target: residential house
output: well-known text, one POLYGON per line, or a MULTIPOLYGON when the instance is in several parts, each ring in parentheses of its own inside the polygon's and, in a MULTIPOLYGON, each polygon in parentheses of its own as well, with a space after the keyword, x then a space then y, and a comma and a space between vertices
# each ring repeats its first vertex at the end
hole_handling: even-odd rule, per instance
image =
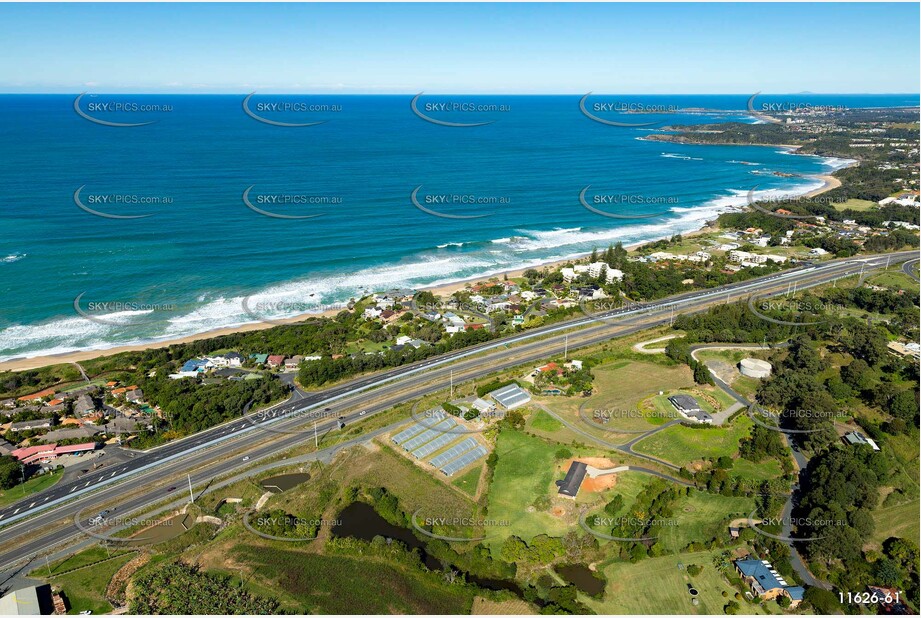
POLYGON ((50 428, 53 420, 49 418, 39 418, 30 420, 11 423, 9 426, 8 431, 15 432, 27 431, 39 429, 50 428))
POLYGON ((269 367, 276 368, 281 366, 284 364, 285 358, 283 355, 269 355, 267 359, 267 363, 269 367))
POLYGON ((573 461, 570 466, 563 480, 556 481, 558 488, 558 495, 575 500, 578 492, 587 472, 587 464, 577 461, 573 461))
POLYGON ((668 397, 668 399, 679 413, 687 419, 706 424, 712 424, 713 420, 712 416, 701 408, 701 407, 694 397, 684 394, 678 394, 668 397))
POLYGON ((866 445, 871 447, 875 451, 879 451, 881 450, 875 441, 862 433, 857 431, 853 431, 844 435, 843 440, 846 444, 854 446, 855 445, 866 445))
POLYGON ((96 404, 92 397, 88 394, 84 394, 79 397, 74 404, 74 414, 77 416, 87 416, 97 411, 97 407, 96 404))
POLYGON ((748 559, 734 561, 736 569, 743 581, 748 585, 755 596, 767 600, 775 599, 783 594, 792 600, 791 607, 796 607, 803 599, 805 591, 802 586, 790 586, 784 579, 773 567, 768 560, 748 559))
POLYGON ((20 402, 26 403, 29 402, 37 402, 47 397, 51 397, 55 394, 55 390, 53 388, 49 388, 32 394, 19 397, 16 399, 20 402))
POLYGON ((215 367, 241 367, 244 359, 242 355, 237 352, 232 351, 225 354, 212 357, 208 357, 215 367))
POLYGON ((300 364, 304 359, 303 355, 296 355, 288 358, 284 361, 284 365, 286 370, 292 370, 297 369, 300 364))

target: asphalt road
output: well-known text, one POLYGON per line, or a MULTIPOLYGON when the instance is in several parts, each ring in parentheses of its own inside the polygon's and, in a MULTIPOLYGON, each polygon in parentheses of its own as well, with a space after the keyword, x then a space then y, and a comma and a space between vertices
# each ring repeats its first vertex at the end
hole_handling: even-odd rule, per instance
MULTIPOLYGON (((18 562, 61 545, 79 533, 74 527, 57 525, 42 535, 42 526, 81 513, 81 519, 89 519, 101 505, 117 501, 127 490, 146 489, 117 507, 121 513, 163 501, 169 486, 178 485, 190 469, 193 486, 201 485, 313 439, 313 428, 298 429, 314 420, 319 434, 337 430, 336 416, 343 414, 347 424, 445 387, 449 370, 454 372, 455 381, 475 379, 503 369, 542 359, 562 351, 567 336, 569 349, 587 346, 669 322, 675 313, 693 313, 713 305, 756 294, 782 293, 795 283, 799 290, 860 272, 861 267, 883 267, 887 257, 879 258, 853 258, 793 269, 759 279, 705 291, 688 293, 647 305, 614 310, 542 328, 354 380, 339 386, 312 393, 297 393, 292 399, 265 412, 258 412, 141 454, 115 468, 86 475, 77 482, 57 486, 0 510, 0 525, 9 524, 0 531, 0 547, 9 548, 0 555, 0 571, 18 562), (374 407, 361 407, 372 400, 380 400, 374 407), (23 543, 18 537, 33 535, 23 543), (582 329, 575 333, 561 334, 572 329, 582 329), (508 345, 520 342, 528 342, 514 347, 508 345)), ((914 251, 889 255, 893 263, 915 257, 914 251)))
POLYGON ((907 261, 902 264, 902 271, 917 281, 921 280, 917 273, 916 266, 918 265, 919 259, 915 258, 917 259, 907 261))
MULTIPOLYGON (((791 453, 799 468, 798 480, 792 492, 788 495, 781 513, 781 521, 782 535, 788 539, 794 538, 791 516, 796 499, 796 493, 799 488, 808 460, 800 451, 796 449, 790 434, 781 432, 785 441, 791 448, 791 453)), ((810 586, 830 590, 831 586, 826 582, 819 580, 811 573, 799 552, 794 541, 790 540, 786 541, 790 551, 790 562, 802 582, 810 586)), ((711 374, 717 386, 737 401, 750 408, 752 403, 733 389, 727 384, 711 374)), ((691 354, 701 349, 767 349, 748 345, 704 344, 691 347, 691 354)), ((775 348, 786 344, 774 345, 775 348)))

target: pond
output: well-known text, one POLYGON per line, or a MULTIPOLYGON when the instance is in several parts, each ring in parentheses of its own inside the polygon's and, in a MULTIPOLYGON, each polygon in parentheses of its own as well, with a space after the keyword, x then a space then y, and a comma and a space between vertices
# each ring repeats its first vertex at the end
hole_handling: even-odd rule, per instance
MULTIPOLYGON (((376 512, 372 506, 361 502, 354 502, 341 511, 336 518, 338 524, 331 529, 334 536, 355 538, 370 542, 376 536, 398 540, 412 550, 418 550, 425 566, 431 570, 445 570, 445 565, 425 551, 425 543, 415 536, 409 528, 393 525, 376 512)), ((465 572, 450 565, 446 567, 462 574, 467 581, 483 588, 496 591, 505 590, 512 592, 520 597, 524 594, 522 589, 515 581, 479 577, 473 574, 465 572)))
POLYGON ((605 589, 606 583, 603 579, 585 565, 579 564, 572 564, 570 565, 559 565, 555 567, 556 572, 568 583, 574 585, 581 591, 591 596, 597 596, 603 593, 605 589))
POLYGON ((311 475, 307 473, 290 473, 266 478, 259 483, 265 489, 277 493, 281 493, 309 480, 311 475))

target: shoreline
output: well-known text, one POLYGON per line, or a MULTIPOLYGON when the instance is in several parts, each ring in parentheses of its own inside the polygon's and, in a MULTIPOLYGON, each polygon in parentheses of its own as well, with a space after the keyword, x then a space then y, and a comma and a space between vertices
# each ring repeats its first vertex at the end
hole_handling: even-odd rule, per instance
MULTIPOLYGON (((70 364, 130 352, 139 352, 152 349, 158 349, 238 333, 252 332, 302 322, 312 318, 333 317, 345 308, 328 310, 318 313, 306 313, 286 318, 273 319, 272 322, 256 322, 227 326, 181 337, 143 343, 123 345, 107 348, 67 352, 58 354, 13 358, 0 362, 0 371, 22 371, 60 364, 70 364)), ((568 263, 591 256, 589 252, 566 259, 554 260, 531 266, 485 275, 480 275, 446 283, 415 288, 417 292, 426 291, 431 292, 437 296, 449 296, 455 292, 463 290, 469 285, 494 279, 513 278, 521 277, 526 270, 560 267, 568 263)), ((689 238, 713 231, 715 229, 705 225, 698 229, 680 233, 685 238, 689 238)), ((623 246, 630 252, 638 247, 661 239, 654 238, 623 246)))
MULTIPOLYGON (((0 362, 0 371, 22 371, 60 364, 70 364, 124 353, 158 349, 238 333, 252 332, 302 322, 311 318, 332 317, 344 309, 328 309, 320 313, 307 313, 285 318, 274 319, 270 322, 254 322, 228 326, 176 338, 88 350, 65 352, 58 354, 11 358, 0 362)), ((567 263, 587 257, 592 253, 588 252, 565 259, 548 261, 537 265, 489 274, 479 275, 442 284, 418 287, 415 291, 427 291, 439 296, 448 296, 474 283, 497 279, 521 277, 526 270, 559 267, 567 263)), ((831 175, 837 169, 828 174, 821 174, 806 176, 823 181, 823 185, 801 195, 810 198, 841 186, 841 181, 831 175)), ((702 227, 684 232, 676 232, 687 238, 698 236, 715 230, 705 223, 702 227)), ((666 237, 658 237, 625 245, 625 249, 632 251, 638 247, 666 237)), ((800 146, 789 145, 785 146, 771 145, 795 150, 800 146)))

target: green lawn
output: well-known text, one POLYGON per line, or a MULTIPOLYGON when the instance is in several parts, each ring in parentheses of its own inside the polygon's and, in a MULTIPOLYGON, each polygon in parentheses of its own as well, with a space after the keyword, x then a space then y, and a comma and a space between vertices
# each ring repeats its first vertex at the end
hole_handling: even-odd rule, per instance
MULTIPOLYGON (((503 429, 499 435, 496 447, 498 460, 489 492, 489 518, 509 521, 510 525, 503 536, 516 535, 528 540, 539 534, 562 536, 568 529, 559 519, 546 512, 528 512, 528 508, 541 496, 551 495, 556 477, 556 464, 555 453, 558 447, 539 439, 514 430, 503 429)), ((489 541, 497 550, 504 538, 489 541)))
MULTIPOLYGON (((635 564, 619 561, 604 567, 603 572, 608 582, 603 600, 583 598, 583 602, 598 614, 618 615, 659 614, 722 615, 724 607, 736 592, 712 563, 712 559, 719 551, 665 556, 641 560, 635 564), (684 569, 679 569, 679 563, 685 565, 696 564, 704 567, 702 572, 692 579, 684 569), (698 590, 699 605, 693 605, 688 590, 689 584, 698 590), (723 590, 728 594, 728 598, 722 596, 723 590)), ((767 614, 764 607, 743 600, 738 602, 742 614, 767 614)), ((765 607, 779 613, 777 603, 767 603, 765 607)))
POLYGON ((761 462, 757 463, 744 459, 740 458, 734 460, 733 466, 729 473, 732 476, 736 476, 748 479, 759 480, 767 480, 776 478, 782 475, 782 468, 779 461, 771 459, 767 459, 761 462))
POLYGON ((857 211, 869 211, 878 208, 878 203, 871 201, 852 198, 842 203, 836 203, 832 205, 838 210, 843 211, 849 209, 857 211))
POLYGON ((55 471, 31 478, 24 483, 0 492, 0 506, 4 506, 20 500, 31 495, 47 489, 51 487, 59 481, 63 473, 60 469, 55 471))
POLYGON ((483 468, 483 465, 478 465, 471 469, 467 472, 452 481, 452 485, 456 486, 472 497, 475 496, 483 468))
POLYGON ((635 451, 654 456, 680 466, 708 457, 732 456, 737 453, 739 442, 742 438, 748 436, 753 423, 746 415, 739 415, 729 426, 695 429, 679 425, 673 425, 641 441, 634 446, 635 451))
POLYGON ((558 431, 563 428, 563 424, 542 410, 538 410, 530 417, 530 427, 536 430, 551 433, 558 431))

